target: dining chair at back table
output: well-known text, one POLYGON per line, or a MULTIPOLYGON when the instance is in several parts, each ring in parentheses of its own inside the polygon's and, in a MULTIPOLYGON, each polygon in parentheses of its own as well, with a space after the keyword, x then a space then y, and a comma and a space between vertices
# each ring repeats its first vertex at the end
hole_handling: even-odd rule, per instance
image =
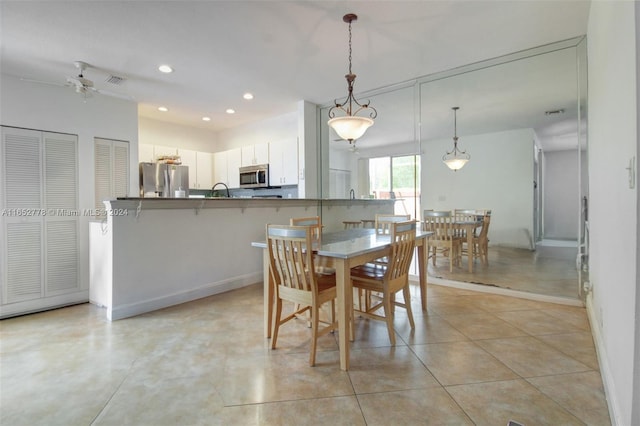
MULTIPOLYGON (((362 316, 372 319, 385 321, 386 323, 391 344, 395 346, 394 317, 395 306, 405 307, 411 328, 415 328, 411 307, 409 280, 408 276, 416 242, 416 221, 405 221, 392 223, 390 227, 391 246, 387 264, 369 263, 355 267, 351 269, 351 279, 353 288, 363 290, 367 293, 376 292, 382 296, 382 301, 372 306, 367 303, 366 307, 362 311, 362 305, 358 304, 354 311, 362 316), (395 298, 395 293, 403 291, 403 302, 398 302, 395 298)), ((353 327, 354 315, 350 326, 353 327)))
POLYGON ((312 335, 309 363, 310 367, 315 365, 317 342, 318 338, 338 328, 338 324, 335 313, 336 285, 336 278, 335 274, 328 275, 316 273, 313 251, 307 248, 312 247, 312 232, 309 226, 272 225, 268 224, 266 228, 267 246, 270 264, 269 268, 275 289, 275 311, 274 316, 271 347, 275 350, 280 327, 287 322, 306 312, 310 312, 312 335), (331 310, 328 321, 323 321, 324 327, 320 328, 320 307, 327 302, 331 302, 331 310), (295 307, 294 312, 282 318, 283 301, 292 302, 295 307))
POLYGON ((423 214, 423 230, 433 232, 433 234, 428 239, 428 257, 432 258, 432 263, 435 267, 438 253, 449 257, 449 269, 452 273, 454 264, 459 265, 463 238, 456 234, 454 224, 455 218, 450 211, 432 211, 426 210, 423 214))
MULTIPOLYGON (((482 224, 477 236, 473 235, 473 259, 480 259, 483 265, 488 266, 488 244, 489 242, 488 235, 491 219, 491 210, 484 210, 481 221, 482 224)), ((469 249, 467 240, 465 239, 462 246, 462 256, 468 256, 469 249)))

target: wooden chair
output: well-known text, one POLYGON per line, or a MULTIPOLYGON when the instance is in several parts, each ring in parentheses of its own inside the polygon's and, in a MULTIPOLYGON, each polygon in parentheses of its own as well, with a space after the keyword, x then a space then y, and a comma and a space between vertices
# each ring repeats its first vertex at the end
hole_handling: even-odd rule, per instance
POLYGON ((461 250, 463 238, 456 235, 454 226, 455 218, 449 211, 425 211, 423 217, 423 230, 433 232, 433 235, 428 238, 428 244, 429 256, 432 260, 432 264, 435 266, 438 252, 449 257, 449 270, 453 273, 453 265, 460 263, 461 250))
POLYGON ((415 328, 411 307, 408 274, 414 251, 416 234, 416 221, 407 221, 405 222, 394 222, 390 227, 391 243, 391 249, 387 265, 368 264, 352 268, 351 273, 351 279, 354 288, 361 289, 367 292, 379 292, 382 296, 382 301, 363 310, 354 308, 361 316, 386 322, 391 344, 395 346, 395 335, 393 327, 395 306, 400 306, 406 309, 411 328, 415 328), (395 294, 402 290, 404 302, 400 303, 395 300, 395 294), (384 314, 377 312, 380 308, 384 309, 384 314))
POLYGON ((361 221, 343 221, 344 229, 348 229, 359 228, 361 224, 361 221))
POLYGON ((410 221, 410 215, 381 214, 375 214, 375 225, 376 233, 381 234, 389 234, 393 223, 397 222, 410 221))
MULTIPOLYGON (((488 234, 491 218, 491 210, 486 210, 482 219, 482 226, 478 235, 473 237, 474 251, 473 249, 474 256, 474 260, 478 258, 480 259, 483 265, 488 266, 488 234)), ((467 240, 465 239, 462 246, 462 255, 468 256, 467 240)))
MULTIPOLYGON (((318 216, 313 216, 309 217, 298 217, 290 218, 290 226, 304 226, 309 227, 312 233, 311 235, 312 241, 319 244, 321 242, 322 228, 321 218, 318 216)), ((335 270, 329 259, 325 258, 314 258, 316 270, 316 272, 319 272, 328 274, 335 273, 335 270)))
POLYGON ((375 228, 375 220, 373 219, 363 219, 361 220, 363 227, 364 228, 375 228))
POLYGON ((272 349, 276 348, 277 340, 280 326, 304 312, 309 311, 312 331, 312 341, 309 362, 310 366, 315 365, 317 342, 319 337, 337 329, 338 325, 335 314, 336 283, 335 275, 323 275, 315 272, 311 228, 307 226, 268 225, 266 227, 266 233, 270 264, 270 272, 275 288, 275 299, 276 303, 272 336, 272 349), (327 302, 331 302, 331 314, 328 322, 323 322, 324 327, 320 329, 320 307, 327 302), (292 302, 296 308, 292 314, 282 318, 282 301, 292 302))

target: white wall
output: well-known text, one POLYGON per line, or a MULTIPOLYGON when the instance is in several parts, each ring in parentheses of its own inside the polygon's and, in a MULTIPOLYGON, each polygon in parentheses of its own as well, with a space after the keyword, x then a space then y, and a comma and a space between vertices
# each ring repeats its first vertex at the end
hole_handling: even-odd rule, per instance
POLYGON ((218 137, 219 148, 217 152, 249 145, 258 144, 294 138, 298 137, 298 112, 294 111, 287 114, 237 127, 219 132, 218 137))
POLYGON ((577 240, 580 215, 579 190, 579 173, 578 154, 577 149, 568 151, 556 151, 546 152, 545 156, 543 204, 544 212, 544 238, 551 239, 560 239, 577 240))
MULTIPOLYGON (((94 209, 94 137, 126 141, 130 142, 130 172, 132 177, 137 176, 138 162, 138 136, 137 105, 133 102, 106 96, 96 95, 84 101, 82 97, 69 88, 26 82, 14 77, 1 74, 0 79, 0 124, 4 125, 56 132, 78 134, 79 193, 79 209, 94 209)), ((80 217, 80 276, 82 289, 87 289, 87 299, 89 284, 88 233, 88 224, 90 217, 80 217)), ((131 179, 130 194, 138 194, 137 179, 131 179)))
POLYGON ((614 424, 625 425, 640 424, 640 395, 634 393, 633 382, 640 380, 640 360, 634 354, 639 323, 637 259, 638 255, 638 190, 629 188, 627 167, 631 158, 638 155, 638 113, 637 38, 634 8, 639 7, 637 2, 596 2, 591 3, 588 27, 588 99, 589 103, 588 120, 590 215, 590 279, 593 289, 587 300, 594 335, 599 354, 602 373, 614 424))
POLYGON ((138 125, 139 129, 138 138, 140 144, 145 144, 167 146, 173 146, 184 149, 205 152, 219 152, 216 133, 207 129, 191 127, 167 122, 160 121, 140 116, 138 125))
POLYGON ((471 155, 471 159, 464 168, 456 172, 450 170, 442 163, 442 155, 451 149, 453 143, 451 139, 429 141, 423 144, 422 163, 422 194, 421 201, 423 209, 450 210, 457 208, 470 209, 492 209, 492 219, 489 231, 490 244, 522 248, 532 248, 533 240, 533 169, 534 137, 532 129, 521 129, 488 134, 460 137, 459 145, 471 155))

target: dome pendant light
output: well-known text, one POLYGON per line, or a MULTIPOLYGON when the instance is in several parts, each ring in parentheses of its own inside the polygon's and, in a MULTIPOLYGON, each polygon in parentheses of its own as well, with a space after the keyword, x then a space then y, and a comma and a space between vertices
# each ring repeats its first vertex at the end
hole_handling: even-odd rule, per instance
POLYGON ((445 154, 442 159, 443 161, 451 170, 456 171, 462 168, 470 159, 470 155, 464 151, 459 150, 457 146, 458 139, 457 134, 457 125, 456 114, 459 107, 452 107, 454 114, 454 135, 453 139, 454 143, 454 147, 452 151, 445 154))
POLYGON ((343 21, 349 24, 349 68, 348 73, 345 77, 348 84, 348 94, 345 100, 340 104, 336 99, 335 104, 329 111, 329 116, 328 125, 333 128, 342 139, 348 140, 350 144, 364 135, 367 129, 374 124, 374 119, 377 115, 377 111, 369 105, 370 101, 362 104, 357 101, 353 94, 353 87, 356 75, 352 73, 352 66, 351 23, 357 19, 357 15, 353 14, 348 14, 343 16, 343 21), (363 110, 370 110, 369 117, 357 116, 358 113, 363 110), (342 111, 347 115, 341 116, 336 116, 337 109, 342 111))

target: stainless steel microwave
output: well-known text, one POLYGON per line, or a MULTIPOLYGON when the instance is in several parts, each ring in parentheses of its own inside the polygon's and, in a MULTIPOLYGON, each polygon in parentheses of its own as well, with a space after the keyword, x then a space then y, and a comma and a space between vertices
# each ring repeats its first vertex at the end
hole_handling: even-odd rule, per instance
POLYGON ((269 164, 259 164, 261 165, 256 165, 241 167, 239 168, 240 188, 263 188, 269 186, 269 164))

